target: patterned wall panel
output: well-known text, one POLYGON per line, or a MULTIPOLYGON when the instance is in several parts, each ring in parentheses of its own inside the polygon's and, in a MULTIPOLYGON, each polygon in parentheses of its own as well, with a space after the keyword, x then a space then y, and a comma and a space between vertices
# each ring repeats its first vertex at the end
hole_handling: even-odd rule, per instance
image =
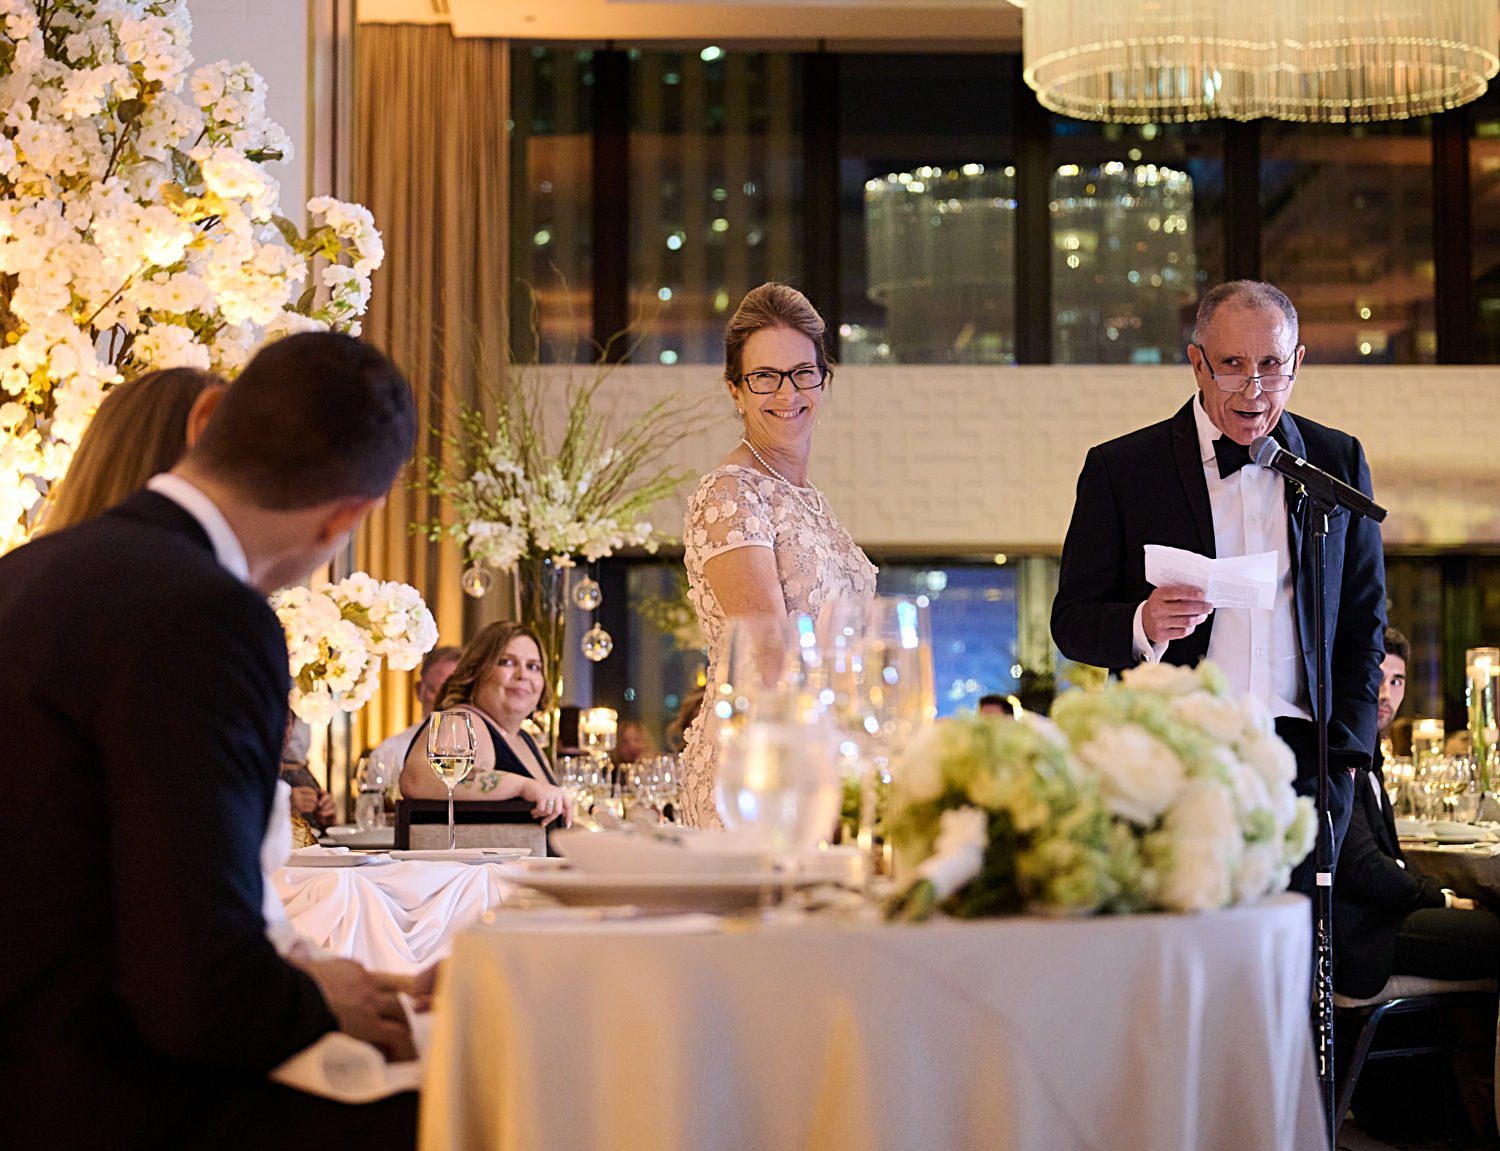
MULTIPOLYGON (((868 547, 931 552, 1058 549, 1067 526, 1078 472, 1087 447, 1172 414, 1195 387, 1187 367, 865 367, 840 368, 817 434, 810 473, 856 538, 868 547)), ((1500 545, 1500 371, 1490 367, 1306 367, 1297 381, 1289 409, 1359 436, 1370 460, 1377 499, 1391 508, 1384 537, 1396 545, 1500 545)), ((737 423, 712 366, 626 366, 613 373, 605 389, 627 415, 662 397, 702 398, 713 414, 703 429, 676 446, 671 460, 699 475, 726 455, 738 438, 737 423)), ((659 527, 679 531, 681 504, 660 509, 659 527)))

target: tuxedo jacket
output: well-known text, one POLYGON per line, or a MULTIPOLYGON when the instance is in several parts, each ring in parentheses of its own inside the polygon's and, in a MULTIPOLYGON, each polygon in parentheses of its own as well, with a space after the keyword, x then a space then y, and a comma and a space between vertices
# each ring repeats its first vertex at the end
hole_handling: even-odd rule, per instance
POLYGON ((1416 909, 1444 907, 1445 901, 1440 885, 1405 864, 1379 771, 1360 771, 1357 776, 1353 809, 1335 874, 1333 928, 1336 988, 1340 993, 1361 998, 1373 996, 1383 987, 1393 971, 1396 938, 1406 917, 1416 909), (1381 797, 1377 797, 1370 783, 1372 778, 1381 784, 1381 797))
MULTIPOLYGON (((1119 671, 1134 666, 1133 618, 1137 607, 1154 589, 1145 579, 1144 544, 1163 544, 1214 557, 1214 525, 1193 410, 1196 395, 1171 418, 1090 449, 1080 475, 1072 520, 1065 540, 1051 621, 1054 640, 1066 658, 1119 671)), ((1340 509, 1331 514, 1326 550, 1327 594, 1324 625, 1332 670, 1322 701, 1312 700, 1314 715, 1329 715, 1330 779, 1337 828, 1348 813, 1349 769, 1369 765, 1376 743, 1377 703, 1385 621, 1385 590, 1382 546, 1378 525, 1340 509)), ((1359 441, 1342 432, 1284 413, 1272 434, 1282 447, 1369 495, 1372 487, 1359 441)), ((1296 484, 1285 482, 1297 628, 1310 699, 1316 682, 1313 535, 1305 531, 1296 484)), ((1162 660, 1179 665, 1196 665, 1206 654, 1214 622, 1213 615, 1190 635, 1167 646, 1162 660)), ((1316 766, 1299 760, 1298 790, 1307 795, 1315 788, 1316 766)))
POLYGON ((268 1070, 336 1025, 312 980, 282 961, 265 938, 259 853, 276 783, 289 684, 283 632, 264 598, 222 568, 198 523, 167 498, 144 491, 97 519, 0 556, 0 749, 0 836, 9 864, 0 871, 0 899, 9 929, 0 957, 0 1146, 66 1148, 191 1146, 194 1130, 239 1093, 260 1087, 268 1070))

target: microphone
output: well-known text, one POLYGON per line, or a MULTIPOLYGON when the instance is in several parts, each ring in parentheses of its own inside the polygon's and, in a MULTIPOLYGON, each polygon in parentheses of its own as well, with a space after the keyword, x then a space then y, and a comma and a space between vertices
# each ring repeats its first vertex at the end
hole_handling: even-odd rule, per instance
POLYGON ((1318 502, 1330 507, 1337 506, 1381 524, 1388 512, 1361 491, 1285 450, 1270 435, 1262 435, 1251 442, 1249 451, 1252 461, 1259 466, 1269 468, 1298 483, 1318 502))

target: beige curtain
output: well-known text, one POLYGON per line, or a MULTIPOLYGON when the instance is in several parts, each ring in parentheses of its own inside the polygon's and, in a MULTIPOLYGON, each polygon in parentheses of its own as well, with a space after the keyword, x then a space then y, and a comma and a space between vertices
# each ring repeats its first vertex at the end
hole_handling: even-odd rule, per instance
MULTIPOLYGON (((356 64, 355 197, 371 210, 384 239, 387 259, 376 276, 363 335, 393 357, 414 386, 423 424, 415 463, 380 511, 370 517, 356 544, 356 567, 382 579, 398 579, 418 587, 437 618, 441 644, 462 644, 467 611, 460 585, 461 557, 453 543, 433 543, 410 529, 439 515, 437 503, 417 486, 425 474, 424 457, 443 452, 441 437, 459 405, 476 403, 481 396, 483 365, 500 365, 506 356, 508 63, 505 41, 455 39, 445 26, 369 25, 359 27, 356 64)), ((409 673, 387 673, 381 692, 355 719, 354 753, 412 722, 415 706, 409 673)))

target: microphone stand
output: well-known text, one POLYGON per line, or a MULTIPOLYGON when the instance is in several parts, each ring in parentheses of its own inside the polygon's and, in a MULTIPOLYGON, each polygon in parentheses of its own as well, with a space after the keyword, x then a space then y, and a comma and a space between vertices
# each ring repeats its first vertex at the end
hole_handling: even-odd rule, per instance
POLYGON ((1333 868, 1335 859, 1332 815, 1330 809, 1328 748, 1330 657, 1324 623, 1326 608, 1326 547, 1330 516, 1337 505, 1318 498, 1304 488, 1304 524, 1312 536, 1314 555, 1314 588, 1313 617, 1316 636, 1316 662, 1314 692, 1317 739, 1316 836, 1315 857, 1313 994, 1315 1006, 1318 1076, 1327 1125, 1328 1146, 1334 1151, 1337 1126, 1334 1060, 1332 901, 1333 868))

